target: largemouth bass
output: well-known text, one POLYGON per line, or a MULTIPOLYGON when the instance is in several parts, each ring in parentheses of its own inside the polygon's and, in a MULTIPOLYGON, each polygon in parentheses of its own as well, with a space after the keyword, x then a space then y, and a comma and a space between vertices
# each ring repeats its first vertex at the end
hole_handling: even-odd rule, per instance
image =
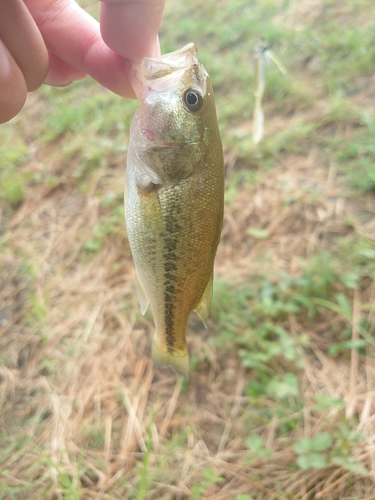
POLYGON ((190 313, 195 310, 206 325, 212 295, 213 265, 222 227, 224 199, 224 171, 222 147, 217 122, 213 92, 207 72, 199 62, 195 45, 189 44, 178 51, 155 58, 146 58, 139 64, 128 64, 127 71, 140 105, 132 120, 126 172, 125 206, 127 233, 136 268, 138 297, 143 315, 150 304, 155 324, 155 332, 152 345, 152 358, 157 367, 171 366, 180 376, 188 377, 189 357, 186 341, 186 329, 190 313))

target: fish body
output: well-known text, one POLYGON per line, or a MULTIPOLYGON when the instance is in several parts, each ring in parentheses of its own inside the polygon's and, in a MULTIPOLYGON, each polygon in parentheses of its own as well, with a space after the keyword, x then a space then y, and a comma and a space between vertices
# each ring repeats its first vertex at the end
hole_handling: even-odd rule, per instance
POLYGON ((192 43, 178 51, 155 58, 145 58, 142 63, 129 65, 127 71, 135 92, 141 104, 132 120, 127 163, 125 203, 127 233, 136 269, 138 295, 143 315, 150 304, 155 324, 155 333, 152 346, 152 356, 156 367, 170 366, 181 376, 188 376, 189 358, 186 340, 186 327, 191 311, 196 310, 205 324, 208 314, 212 293, 213 265, 222 227, 224 199, 224 169, 222 147, 217 122, 213 93, 207 72, 198 60, 196 48, 192 43))

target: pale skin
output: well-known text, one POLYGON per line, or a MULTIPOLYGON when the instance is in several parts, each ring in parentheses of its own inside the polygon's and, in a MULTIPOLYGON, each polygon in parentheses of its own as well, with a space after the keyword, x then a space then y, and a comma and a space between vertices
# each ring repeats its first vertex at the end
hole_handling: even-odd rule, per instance
POLYGON ((164 0, 101 0, 100 5, 100 24, 86 12, 73 0, 0 0, 0 123, 4 123, 17 115, 23 107, 28 92, 36 90, 44 83, 56 86, 65 86, 88 75, 108 89, 125 98, 136 98, 124 70, 124 58, 136 62, 147 56, 156 56, 161 53, 157 35, 164 6, 164 0))

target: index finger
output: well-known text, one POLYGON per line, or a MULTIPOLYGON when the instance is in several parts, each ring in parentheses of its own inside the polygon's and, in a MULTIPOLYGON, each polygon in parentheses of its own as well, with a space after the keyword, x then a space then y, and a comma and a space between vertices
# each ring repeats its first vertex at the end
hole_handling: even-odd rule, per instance
POLYGON ((101 33, 104 41, 111 49, 125 58, 133 62, 140 62, 145 56, 153 57, 160 54, 160 49, 157 35, 163 12, 164 6, 164 0, 101 0, 100 15, 100 19, 101 33))

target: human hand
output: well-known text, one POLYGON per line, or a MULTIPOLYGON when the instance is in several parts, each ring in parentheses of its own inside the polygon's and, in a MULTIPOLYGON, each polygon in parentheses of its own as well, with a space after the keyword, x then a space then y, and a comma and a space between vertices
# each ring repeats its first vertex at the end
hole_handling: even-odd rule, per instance
POLYGON ((16 116, 23 106, 28 92, 39 88, 43 82, 50 85, 63 86, 89 75, 105 87, 124 97, 131 98, 135 97, 125 72, 123 58, 139 62, 143 57, 157 55, 160 51, 157 35, 165 0, 102 0, 101 5, 101 36, 99 24, 73 0, 0 0, 0 124, 16 116))

